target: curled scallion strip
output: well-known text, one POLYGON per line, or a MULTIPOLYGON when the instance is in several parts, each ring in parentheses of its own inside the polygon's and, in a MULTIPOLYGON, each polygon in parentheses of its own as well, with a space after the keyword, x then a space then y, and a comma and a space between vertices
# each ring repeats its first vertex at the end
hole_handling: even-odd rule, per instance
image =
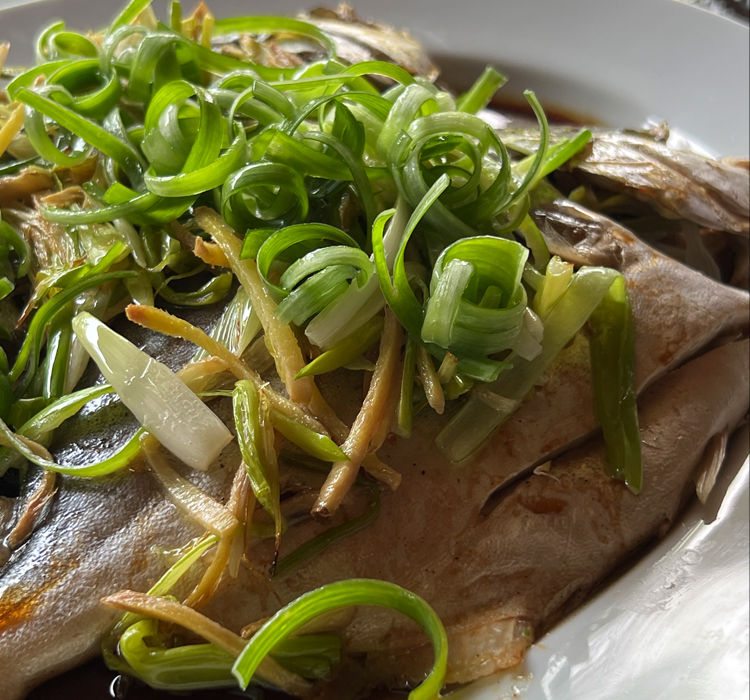
MULTIPOLYGON (((238 231, 246 231, 250 228, 279 228, 305 221, 309 210, 308 195, 303 179, 297 171, 282 163, 261 162, 252 164, 233 172, 225 181, 222 187, 221 202, 221 209, 223 217, 230 226, 238 231)), ((243 257, 255 257, 257 250, 243 248, 243 257)))
POLYGON ((355 284, 360 288, 364 287, 374 274, 374 266, 353 238, 339 229, 322 224, 302 224, 279 230, 271 235, 259 249, 257 258, 258 270, 269 292, 279 304, 275 313, 280 321, 287 323, 291 321, 300 326, 346 292, 350 284, 355 284), (305 250, 309 251, 292 262, 282 274, 278 285, 270 282, 269 277, 272 266, 278 260, 285 260, 293 249, 297 255, 305 250))
POLYGON ((98 477, 108 475, 128 466, 140 452, 140 438, 144 431, 141 429, 120 448, 107 458, 96 462, 80 465, 61 465, 48 456, 11 431, 4 421, 0 420, 0 443, 17 451, 29 461, 48 470, 72 476, 89 477, 98 477))
POLYGON ((240 33, 263 34, 272 34, 279 33, 299 35, 311 39, 321 45, 327 51, 329 59, 336 56, 336 46, 329 36, 314 25, 298 19, 290 18, 259 16, 255 17, 245 16, 246 17, 230 18, 217 20, 214 26, 215 36, 240 33))
POLYGON ((425 343, 437 345, 459 357, 474 357, 483 358, 513 347, 522 332, 524 314, 527 304, 526 292, 521 279, 528 253, 527 249, 514 241, 491 237, 476 237, 455 242, 445 250, 435 264, 421 337, 425 343))
MULTIPOLYGON (((436 437, 436 444, 453 462, 462 463, 483 446, 495 430, 514 413, 550 363, 567 343, 571 341, 601 303, 620 274, 614 270, 605 268, 583 267, 575 274, 563 294, 544 319, 544 335, 541 353, 532 359, 526 360, 513 354, 507 359, 512 366, 487 387, 487 391, 473 394, 469 400, 436 437)), ((632 315, 623 313, 616 317, 622 325, 618 333, 626 338, 630 332, 626 329, 633 324, 632 315)), ((634 366, 634 355, 621 354, 616 361, 630 367, 634 366)), ((634 375, 624 370, 619 376, 628 386, 634 375)), ((619 395, 630 394, 624 384, 618 388, 619 395)))
POLYGON ((232 671, 242 688, 246 689, 261 661, 281 642, 296 630, 324 613, 354 605, 375 605, 393 609, 406 615, 422 626, 435 649, 435 661, 432 669, 422 684, 410 692, 408 700, 433 700, 438 697, 446 674, 448 653, 446 632, 438 616, 423 599, 389 582, 361 579, 354 579, 324 586, 302 596, 281 610, 268 621, 249 642, 234 664, 232 671))
POLYGON ((125 142, 101 126, 72 110, 37 92, 33 92, 27 88, 21 88, 15 96, 18 101, 54 120, 115 161, 128 175, 133 182, 142 182, 142 177, 144 160, 131 145, 125 142))

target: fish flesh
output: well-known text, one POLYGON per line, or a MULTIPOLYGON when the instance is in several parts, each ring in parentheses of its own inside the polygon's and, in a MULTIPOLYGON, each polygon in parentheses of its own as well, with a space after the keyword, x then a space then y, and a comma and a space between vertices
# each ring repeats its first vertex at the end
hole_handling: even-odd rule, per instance
MULTIPOLYGON (((719 284, 654 251, 616 223, 560 198, 533 211, 552 249, 589 264, 605 261, 625 274, 633 305, 637 340, 637 382, 640 389, 653 385, 642 401, 646 488, 637 498, 605 474, 598 438, 585 442, 596 431, 586 336, 581 333, 556 359, 529 398, 472 463, 459 469, 445 462, 432 443, 445 418, 434 416, 417 417, 413 438, 386 442, 379 456, 404 474, 399 490, 383 494, 381 515, 373 526, 333 546, 295 572, 269 585, 262 576, 241 568, 237 580, 225 581, 203 612, 234 630, 274 613, 281 604, 323 583, 359 575, 392 580, 423 596, 440 613, 450 634, 450 680, 464 682, 514 664, 545 627, 580 600, 609 570, 647 539, 663 532, 679 509, 705 446, 714 435, 734 426, 747 410, 747 342, 732 342, 748 334, 748 294, 719 284), (549 475, 533 475, 533 468, 560 454, 549 475), (549 554, 565 545, 571 556, 550 566, 549 554), (697 355, 698 359, 663 379, 665 374, 697 355), (673 451, 675 434, 685 436, 673 451), (597 518, 577 517, 593 511, 597 518)), ((125 589, 146 591, 170 564, 170 554, 203 533, 168 502, 152 476, 137 462, 128 470, 100 480, 62 476, 46 520, 0 571, 0 664, 14 671, 4 679, 4 698, 15 700, 39 683, 94 656, 117 615, 100 604, 101 597, 125 589)), ((379 683, 398 685, 418 681, 432 657, 415 629, 383 611, 360 613, 344 633, 349 654, 341 673, 351 694, 379 683)), ((76 463, 111 452, 132 433, 136 424, 119 403, 110 399, 81 412, 51 450, 60 463, 76 463)), ((341 416, 351 422, 361 402, 361 375, 347 371, 331 376, 320 388, 341 416)), ((206 473, 181 471, 211 496, 225 500, 240 458, 234 442, 206 473)), ((188 361, 194 349, 187 344, 136 329, 123 321, 120 329, 151 354, 176 369, 188 361)), ((309 518, 289 527, 282 541, 282 556, 327 527, 309 518)), ((263 541, 249 553, 257 569, 269 566, 274 554, 263 541)), ((190 311, 191 322, 209 329, 218 311, 190 311)), ((361 505, 355 493, 343 505, 341 518, 356 514, 361 505)), ((214 409, 231 427, 231 405, 220 399, 214 409)), ((299 471, 288 465, 288 484, 308 487, 299 471)), ((25 496, 33 493, 41 478, 38 474, 25 485, 25 496)), ((343 688, 333 685, 330 697, 347 698, 343 688)))

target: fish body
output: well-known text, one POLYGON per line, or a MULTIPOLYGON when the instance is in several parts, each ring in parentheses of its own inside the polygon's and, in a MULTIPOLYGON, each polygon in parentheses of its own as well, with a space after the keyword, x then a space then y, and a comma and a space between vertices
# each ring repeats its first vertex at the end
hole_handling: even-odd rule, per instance
MULTIPOLYGON (((237 579, 225 581, 205 612, 234 630, 275 612, 281 604, 325 582, 361 575, 389 580, 409 588, 433 604, 447 625, 451 643, 450 681, 466 681, 518 662, 530 642, 638 545, 661 531, 673 520, 706 443, 715 433, 733 427, 748 408, 739 378, 747 373, 747 344, 728 344, 697 360, 700 370, 682 370, 659 381, 669 370, 704 352, 710 344, 734 340, 747 331, 748 295, 714 282, 657 253, 612 222, 561 200, 534 212, 550 242, 591 263, 601 254, 626 276, 636 318, 638 387, 678 385, 679 392, 655 403, 654 418, 642 419, 646 448, 652 430, 658 430, 657 452, 646 452, 647 486, 638 498, 606 475, 597 441, 584 442, 595 430, 587 341, 583 333, 558 356, 527 401, 474 461, 460 469, 446 462, 432 442, 446 419, 435 416, 417 417, 413 438, 387 441, 379 456, 404 474, 399 490, 383 494, 381 515, 373 526, 339 543, 269 587, 257 573, 242 569, 237 579), (568 546, 573 554, 581 537, 581 553, 598 542, 595 555, 576 556, 558 590, 551 586, 556 574, 545 571, 553 548, 540 545, 559 529, 553 516, 574 524, 568 546), (582 442, 581 452, 566 453, 552 468, 554 475, 571 470, 570 480, 562 485, 548 476, 532 476, 533 467, 582 442), (684 424, 676 397, 707 408, 700 431, 684 424), (681 449, 663 465, 654 455, 669 451, 675 434, 686 435, 686 453, 681 449), (579 524, 575 514, 593 510, 599 515, 579 524), (704 368, 717 366, 713 385, 704 368), (531 524, 546 523, 538 532, 531 524)), ((121 589, 147 590, 169 565, 168 550, 177 550, 202 533, 169 503, 153 477, 136 461, 128 471, 103 479, 60 478, 58 494, 43 525, 0 571, 0 663, 15 670, 3 687, 8 700, 20 699, 32 687, 96 654, 115 617, 99 600, 121 589)), ((378 683, 401 684, 418 680, 432 657, 416 630, 384 611, 359 615, 345 633, 351 658, 342 672, 352 689, 378 683)), ((78 462, 110 450, 131 433, 135 425, 118 403, 108 402, 71 421, 53 452, 60 461, 78 462)), ((359 373, 332 374, 320 387, 342 418, 351 422, 362 399, 359 373)), ((235 442, 206 473, 182 472, 212 496, 225 501, 240 458, 235 442)), ((188 360, 193 350, 187 344, 131 329, 126 332, 147 351, 176 369, 188 360)), ((282 557, 325 527, 309 519, 290 527, 283 537, 282 557)), ((268 567, 274 554, 263 542, 249 553, 259 568, 268 567)), ((216 412, 231 425, 231 406, 224 400, 215 403, 216 412)), ((207 328, 213 322, 209 311, 191 320, 207 328)), ((358 510, 355 496, 343 508, 342 518, 358 510)))
MULTIPOLYGON (((384 456, 399 460, 405 473, 401 489, 383 502, 383 511, 373 529, 328 550, 301 571, 274 585, 284 603, 313 587, 338 578, 364 576, 396 581, 425 597, 443 618, 449 635, 449 682, 466 682, 517 664, 530 644, 557 619, 581 603, 603 578, 649 539, 666 533, 692 489, 692 479, 711 436, 737 424, 747 411, 748 343, 744 341, 717 348, 665 377, 645 392, 640 403, 646 486, 637 497, 605 474, 605 448, 599 437, 564 453, 546 473, 528 473, 490 501, 477 501, 471 475, 448 464, 421 438, 387 449, 384 456)), ((357 698, 357 680, 361 689, 380 684, 401 687, 421 681, 432 662, 432 651, 420 630, 394 613, 362 610, 346 632, 351 657, 339 683, 328 689, 327 698, 357 698)), ((234 616, 266 617, 278 603, 245 593, 252 584, 240 579, 227 585, 205 612, 228 625, 234 616)))

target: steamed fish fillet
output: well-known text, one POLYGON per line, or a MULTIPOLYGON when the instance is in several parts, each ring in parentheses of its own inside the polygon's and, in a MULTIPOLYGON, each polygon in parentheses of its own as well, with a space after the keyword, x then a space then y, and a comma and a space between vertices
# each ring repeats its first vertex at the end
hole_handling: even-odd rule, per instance
MULTIPOLYGON (((382 514, 373 527, 337 545, 293 575, 273 585, 284 601, 325 581, 363 575, 387 578, 406 585, 436 606, 452 633, 452 679, 469 679, 517 661, 529 641, 565 601, 536 617, 506 612, 523 606, 468 547, 498 536, 493 524, 506 490, 536 466, 595 431, 586 339, 583 334, 555 360, 531 399, 512 417, 475 461, 460 470, 445 463, 431 444, 444 419, 418 418, 413 439, 387 443, 380 455, 405 476, 397 493, 384 493, 382 514), (496 620, 481 636, 472 632, 480 620, 496 620)), ((146 591, 169 564, 163 551, 179 548, 202 533, 173 508, 150 475, 134 464, 133 469, 107 479, 87 480, 63 477, 46 522, 0 572, 0 665, 13 671, 3 679, 4 699, 20 698, 33 686, 94 655, 116 615, 99 604, 100 598, 123 588, 146 591)), ((748 295, 718 284, 651 250, 614 223, 560 200, 536 215, 553 243, 590 262, 603 251, 627 277, 636 319, 639 387, 646 386, 717 339, 740 335, 748 323, 748 295)), ((127 414, 116 405, 103 405, 60 431, 68 442, 55 450, 60 460, 79 463, 109 450, 126 434, 127 414)), ((235 630, 278 609, 278 599, 254 577, 243 573, 236 583, 226 584, 206 611, 235 630)), ((380 614, 361 618, 347 633, 365 649, 399 650, 390 671, 410 668, 417 674, 428 651, 408 653, 412 666, 402 666, 401 655, 421 644, 401 622, 380 614)), ((240 456, 234 442, 207 473, 183 472, 211 495, 225 499, 240 456)), ((320 385, 342 417, 350 422, 361 401, 360 375, 345 372, 320 385)), ((138 331, 131 334, 154 355, 176 367, 191 355, 186 346, 138 331)), ((654 534, 652 507, 657 507, 660 524, 674 516, 643 495, 634 501, 637 515, 630 544, 654 534)), ((581 579, 581 591, 596 584, 604 570, 631 549, 609 537, 603 562, 591 561, 589 574, 581 579)), ((309 521, 290 528, 284 536, 283 550, 288 553, 321 527, 309 521)), ((544 560, 530 548, 523 587, 532 591, 544 560)), ((696 383, 694 401, 709 401, 710 415, 729 409, 728 393, 715 407, 709 388, 696 383)), ((590 491, 592 496, 609 489, 620 498, 630 498, 621 483, 610 482, 599 465, 601 487, 590 491)), ((737 376, 748 373, 746 353, 740 359, 734 354, 718 367, 737 376)), ((680 500, 689 475, 675 489, 655 486, 662 496, 680 500)), ((252 551, 260 566, 271 562, 263 544, 252 551)), ((571 510, 610 507, 571 500, 571 510)), ((229 421, 232 407, 217 401, 216 410, 229 421)), ((647 465, 647 486, 662 467, 647 465)), ((502 527, 522 528, 513 518, 502 527)), ((374 666, 372 679, 386 679, 374 666)), ((204 312, 197 322, 211 325, 204 312)), ((32 493, 37 481, 31 480, 26 489, 32 493)), ((695 444, 696 460, 703 448, 695 444)))

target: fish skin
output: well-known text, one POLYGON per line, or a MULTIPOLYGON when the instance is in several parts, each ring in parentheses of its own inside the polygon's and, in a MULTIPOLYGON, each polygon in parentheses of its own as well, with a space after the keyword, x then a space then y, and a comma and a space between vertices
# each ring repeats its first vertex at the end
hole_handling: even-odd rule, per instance
MULTIPOLYGON (((97 586, 124 588, 147 590, 166 569, 166 558, 154 550, 179 549, 204 531, 179 516, 174 506, 162 495, 153 477, 144 472, 142 460, 135 460, 129 469, 106 478, 89 479, 61 476, 58 493, 45 520, 26 545, 20 548, 0 572, 0 666, 15 670, 3 676, 2 700, 24 697, 32 687, 98 654, 100 641, 119 615, 99 605, 97 586)), ((66 424, 52 448, 55 458, 62 463, 79 464, 113 452, 130 437, 138 425, 131 413, 111 397, 103 397, 66 424)), ((113 325, 145 351, 176 370, 188 362, 196 348, 186 343, 148 332, 124 319, 113 325)), ((223 307, 206 310, 191 310, 191 322, 201 327, 210 328, 223 307)), ((219 478, 231 471, 218 463, 213 466, 212 477, 204 479, 215 484, 214 496, 229 485, 219 478)), ((34 492, 42 474, 34 468, 21 496, 34 492)), ((92 363, 82 383, 89 385, 101 378, 92 363)), ((211 492, 210 483, 203 484, 211 492)))
POLYGON ((350 63, 372 60, 383 60, 400 66, 412 74, 422 76, 433 82, 438 78, 439 71, 419 43, 408 32, 377 23, 360 19, 351 7, 341 4, 337 10, 320 8, 305 14, 300 15, 301 19, 311 22, 330 35, 336 45, 337 56, 350 63))
MULTIPOLYGON (((674 216, 713 230, 735 234, 747 239, 750 232, 750 220, 747 213, 750 208, 750 174, 747 168, 726 160, 720 161, 696 153, 669 148, 664 141, 646 132, 593 129, 591 142, 565 166, 589 181, 611 191, 627 193, 674 216)), ((525 153, 537 148, 539 143, 538 130, 512 129, 497 132, 506 144, 525 153)), ((553 126, 550 143, 554 144, 577 133, 580 129, 564 126, 553 126)))
POLYGON ((591 148, 582 159, 575 158, 571 166, 586 174, 590 180, 614 190, 628 192, 645 201, 652 203, 698 225, 747 237, 750 233, 750 221, 746 215, 750 204, 750 182, 748 170, 690 152, 671 149, 662 142, 634 132, 608 132, 606 137, 596 136, 592 141, 591 148))
MULTIPOLYGON (((153 549, 177 549, 200 533, 165 500, 152 477, 135 466, 128 472, 95 482, 64 477, 47 521, 0 573, 0 666, 15 669, 3 688, 8 700, 22 697, 30 688, 96 654, 100 640, 112 622, 112 614, 98 604, 102 596, 124 588, 145 591, 166 568, 165 558, 153 549)), ((497 435, 471 467, 460 470, 445 464, 430 445, 443 420, 431 416, 417 421, 415 438, 386 444, 380 455, 404 473, 404 482, 396 494, 384 494, 381 516, 371 529, 337 545, 301 571, 275 585, 285 601, 310 587, 328 563, 372 538, 388 543, 389 559, 373 563, 369 575, 385 577, 397 562, 410 562, 409 586, 435 604, 454 633, 454 655, 463 647, 457 631, 465 602, 465 589, 444 591, 429 571, 452 565, 451 555, 444 553, 435 558, 434 535, 437 522, 459 542, 471 535, 490 495, 522 478, 536 465, 595 430, 588 372, 588 352, 585 337, 581 336, 557 358, 532 398, 497 435), (439 518, 417 517, 410 523, 407 539, 394 520, 399 502, 418 514, 428 494, 431 509, 438 504, 439 518)), ((739 333, 747 323, 748 295, 718 284, 651 250, 615 224, 562 202, 546 210, 562 219, 549 222, 560 238, 584 257, 595 240, 608 249, 630 283, 638 340, 638 384, 643 387, 692 355, 716 337, 739 333)), ((235 630, 279 606, 266 591, 248 603, 256 578, 236 597, 226 587, 206 610, 235 630)), ((56 450, 56 457, 80 460, 112 447, 111 426, 124 433, 122 414, 112 419, 113 407, 92 413, 93 436, 56 450)), ((496 639, 483 640, 505 666, 520 658, 528 643, 526 619, 497 620, 496 639)), ((233 443, 206 475, 190 472, 189 477, 213 496, 225 498, 239 458, 233 443)), ((358 374, 337 375, 323 389, 344 419, 351 420, 361 396, 358 374)), ((190 357, 187 345, 130 329, 133 338, 158 359, 168 359, 174 369, 190 357)), ((383 642, 392 622, 386 613, 352 628, 363 640, 383 642)), ((291 527, 282 544, 287 552, 310 535, 310 524, 291 527)), ((219 413, 229 418, 230 408, 217 401, 219 413)), ((64 435, 75 437, 76 420, 64 435)), ((210 326, 209 312, 205 312, 201 325, 210 326)), ((256 551, 263 562, 263 544, 256 551)))

